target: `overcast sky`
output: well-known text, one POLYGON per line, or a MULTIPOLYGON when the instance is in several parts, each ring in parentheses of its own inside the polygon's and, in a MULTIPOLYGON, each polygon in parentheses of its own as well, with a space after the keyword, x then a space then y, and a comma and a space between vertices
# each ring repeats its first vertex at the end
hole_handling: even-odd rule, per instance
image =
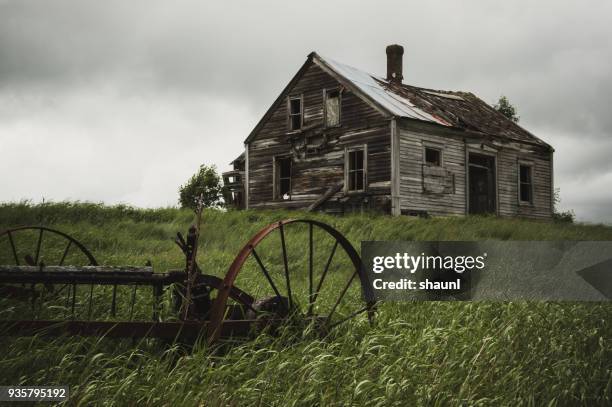
POLYGON ((375 74, 385 75, 385 46, 394 42, 404 46, 404 82, 415 85, 441 89, 471 91, 491 104, 503 93, 517 106, 521 119, 520 124, 555 147, 555 186, 561 189, 561 209, 574 209, 579 220, 612 223, 612 77, 609 70, 612 59, 612 1, 490 1, 312 1, 108 1, 0 0, 0 201, 33 200, 84 200, 152 207, 177 204, 177 188, 203 163, 216 164, 221 171, 229 168, 228 163, 243 150, 243 140, 304 61, 310 50, 375 74))

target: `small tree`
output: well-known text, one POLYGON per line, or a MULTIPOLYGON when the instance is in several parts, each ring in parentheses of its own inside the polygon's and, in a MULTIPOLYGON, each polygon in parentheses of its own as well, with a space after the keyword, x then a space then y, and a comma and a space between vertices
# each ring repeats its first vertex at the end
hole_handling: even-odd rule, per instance
POLYGON ((554 205, 553 212, 553 220, 557 222, 571 223, 575 223, 575 214, 573 210, 569 210, 561 212, 558 207, 561 201, 560 194, 560 188, 555 188, 553 196, 553 201, 554 205))
POLYGON ((520 118, 517 114, 517 110, 509 101, 507 97, 502 95, 494 106, 494 110, 495 109, 502 114, 512 121, 518 123, 520 118))
POLYGON ((208 166, 204 164, 200 166, 199 171, 195 174, 183 185, 179 189, 179 203, 182 208, 190 208, 196 210, 200 194, 203 198, 202 203, 203 207, 218 207, 222 206, 221 196, 222 188, 221 180, 214 165, 208 166))

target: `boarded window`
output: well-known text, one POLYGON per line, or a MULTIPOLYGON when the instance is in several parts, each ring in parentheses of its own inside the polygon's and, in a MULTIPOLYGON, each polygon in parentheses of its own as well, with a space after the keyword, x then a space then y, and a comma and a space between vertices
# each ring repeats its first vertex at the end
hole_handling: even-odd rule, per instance
POLYGON ((326 92, 325 103, 325 122, 326 126, 330 127, 338 125, 340 122, 340 94, 338 90, 331 90, 326 92))
POLYGON ((439 166, 441 165, 441 151, 438 149, 426 147, 425 150, 425 160, 428 165, 439 166))
POLYGON ((532 166, 520 165, 519 168, 519 191, 520 201, 525 202, 532 203, 533 198, 532 183, 532 166))
POLYGON ((286 200, 289 200, 291 195, 291 169, 292 165, 291 158, 287 157, 285 158, 276 158, 276 176, 277 174, 276 186, 277 196, 274 198, 286 200))
POLYGON ((302 101, 301 97, 292 97, 289 101, 289 124, 291 130, 296 130, 301 129, 302 125, 302 101))
POLYGON ((356 150, 348 152, 348 169, 347 173, 348 177, 348 191, 363 191, 365 183, 364 160, 365 156, 364 154, 364 150, 356 150))

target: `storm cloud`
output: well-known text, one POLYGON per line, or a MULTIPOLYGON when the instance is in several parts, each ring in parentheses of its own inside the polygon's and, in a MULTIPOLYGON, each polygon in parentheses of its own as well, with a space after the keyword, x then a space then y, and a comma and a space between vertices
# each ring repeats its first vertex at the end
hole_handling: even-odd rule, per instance
POLYGON ((151 206, 175 205, 178 187, 203 163, 214 163, 222 170, 241 152, 244 139, 311 51, 382 76, 385 70, 385 46, 394 42, 404 45, 404 82, 432 88, 471 91, 491 104, 503 93, 517 106, 521 119, 520 124, 555 147, 555 186, 561 189, 561 209, 574 209, 581 220, 612 223, 612 114, 612 79, 610 75, 612 3, 607 1, 577 2, 550 1, 528 2, 454 1, 406 2, 311 1, 307 2, 249 1, 198 2, 194 1, 0 1, 0 201, 27 199, 76 199, 151 206))

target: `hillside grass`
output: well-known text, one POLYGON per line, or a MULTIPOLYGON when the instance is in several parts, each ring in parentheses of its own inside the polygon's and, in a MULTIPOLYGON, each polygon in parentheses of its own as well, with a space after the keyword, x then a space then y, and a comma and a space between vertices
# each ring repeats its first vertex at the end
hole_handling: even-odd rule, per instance
MULTIPOLYGON (((425 303, 382 304, 372 327, 363 316, 341 326, 329 337, 321 339, 311 332, 295 332, 289 329, 274 338, 263 334, 252 341, 229 348, 222 357, 199 345, 192 351, 146 339, 139 342, 89 338, 0 338, 0 385, 70 385, 73 405, 262 405, 266 406, 357 405, 381 406, 394 405, 610 405, 612 401, 612 305, 607 304, 525 302, 503 303, 483 302, 471 303, 429 302, 425 303)), ((599 225, 571 225, 489 217, 444 218, 425 219, 368 215, 337 217, 296 212, 272 211, 221 212, 207 209, 203 217, 199 262, 205 273, 223 275, 236 254, 250 236, 269 223, 286 218, 314 218, 330 224, 346 235, 357 249, 361 240, 612 240, 612 228, 599 225)), ((191 211, 172 208, 146 209, 86 203, 55 203, 36 205, 25 203, 0 204, 0 230, 19 225, 40 224, 56 228, 76 237, 93 252, 101 265, 143 265, 150 259, 156 271, 184 267, 184 256, 172 241, 176 231, 186 232, 194 217, 191 211)), ((10 257, 6 246, 0 246, 0 261, 10 257)), ((248 292, 256 288, 257 280, 244 280, 248 292)), ((1 317, 20 312, 3 306, 1 317)))

